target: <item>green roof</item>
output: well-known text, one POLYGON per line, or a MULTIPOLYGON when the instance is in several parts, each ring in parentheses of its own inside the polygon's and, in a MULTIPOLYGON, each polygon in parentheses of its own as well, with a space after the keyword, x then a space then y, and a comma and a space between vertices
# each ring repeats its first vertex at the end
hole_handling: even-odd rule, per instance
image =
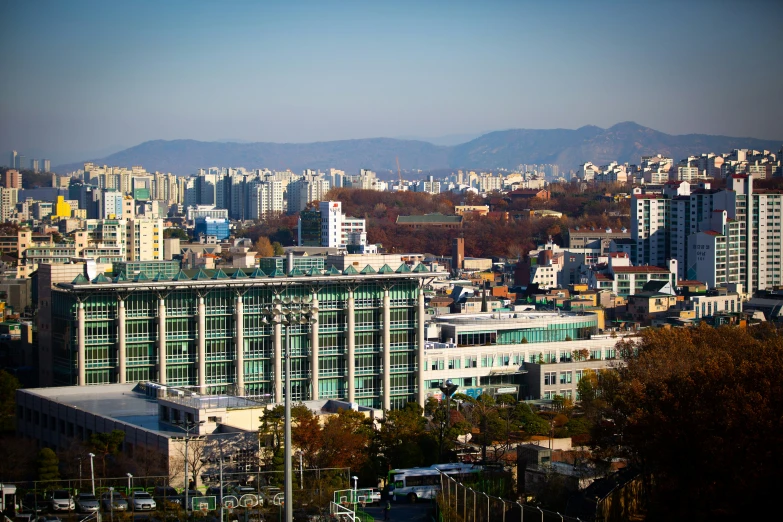
POLYGON ((150 278, 143 272, 138 273, 133 279, 134 282, 139 282, 150 281, 150 278))
POLYGON ((378 272, 372 267, 372 266, 368 264, 362 269, 360 273, 363 274, 374 274, 378 272))
POLYGON ((388 264, 384 264, 379 270, 378 273, 383 274, 389 274, 394 273, 394 271, 388 264))
POLYGON ((192 279, 195 280, 203 280, 210 279, 209 275, 201 268, 200 267, 198 271, 192 279))
POLYGON ((81 273, 76 276, 72 282, 72 284, 81 284, 90 283, 90 281, 81 273))
POLYGON ((235 279, 246 278, 247 276, 243 270, 239 269, 238 269, 231 275, 232 279, 235 279))
POLYGON ((348 265, 343 271, 344 276, 345 275, 353 275, 358 274, 358 271, 352 265, 348 265))
POLYGON ((333 264, 327 272, 328 275, 340 275, 342 274, 339 269, 337 269, 333 264))
POLYGON ((278 277, 284 277, 286 276, 285 272, 281 270, 276 269, 269 274, 268 273, 268 277, 273 277, 271 278, 278 277))
POLYGON ((169 279, 169 278, 159 271, 153 279, 155 281, 164 281, 169 279))
POLYGON ((184 271, 180 270, 172 279, 172 280, 177 281, 190 280, 190 278, 186 275, 184 271))
POLYGON ((316 276, 321 275, 321 271, 318 269, 314 267, 311 267, 305 274, 308 276, 316 276))
POLYGON ((212 279, 225 279, 229 277, 221 270, 223 269, 218 268, 214 273, 212 277, 212 279))
POLYGON ((405 263, 402 263, 398 268, 395 273, 410 273, 411 271, 410 267, 405 263))
POLYGON ((303 271, 296 267, 294 267, 289 273, 288 275, 293 277, 294 276, 303 276, 304 274, 304 272, 303 271))
POLYGON ((455 215, 446 215, 439 213, 434 213, 430 214, 420 215, 398 216, 397 219, 397 224, 415 224, 419 223, 426 224, 434 224, 441 223, 458 224, 463 221, 463 216, 455 215))
POLYGON ((112 281, 102 273, 99 273, 97 277, 92 280, 92 283, 109 283, 112 281))
POLYGON ((423 263, 419 263, 413 270, 414 274, 415 273, 429 272, 429 270, 423 263))
POLYGON ((118 276, 114 278, 114 282, 117 283, 121 282, 125 282, 128 280, 124 273, 122 271, 118 276))
POLYGON ((262 278, 266 277, 266 274, 259 268, 261 267, 256 267, 256 269, 251 273, 250 277, 253 278, 262 278))

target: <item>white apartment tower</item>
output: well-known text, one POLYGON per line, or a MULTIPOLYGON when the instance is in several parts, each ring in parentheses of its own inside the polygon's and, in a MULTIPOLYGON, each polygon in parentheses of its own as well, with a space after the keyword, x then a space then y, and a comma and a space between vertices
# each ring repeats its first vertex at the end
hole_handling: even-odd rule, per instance
POLYGON ((321 246, 335 248, 345 248, 347 244, 351 243, 350 238, 365 237, 366 228, 365 219, 353 218, 345 216, 342 212, 341 202, 337 201, 322 201, 319 205, 319 209, 321 216, 321 246))

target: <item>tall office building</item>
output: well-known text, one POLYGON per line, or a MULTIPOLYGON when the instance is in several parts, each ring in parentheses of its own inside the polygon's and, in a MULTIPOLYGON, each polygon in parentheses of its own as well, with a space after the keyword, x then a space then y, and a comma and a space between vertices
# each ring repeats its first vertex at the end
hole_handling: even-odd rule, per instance
POLYGON ((342 203, 338 201, 323 201, 319 203, 319 209, 321 217, 321 246, 335 248, 344 248, 351 242, 349 238, 350 235, 365 233, 365 219, 347 217, 342 212, 342 203))
POLYGON ((39 326, 49 333, 40 340, 42 385, 80 385, 151 380, 165 385, 198 387, 202 393, 223 393, 231 390, 241 394, 268 395, 279 403, 283 396, 283 354, 286 330, 264 323, 264 312, 275 308, 275 299, 296 297, 310 299, 318 306, 317 321, 313 326, 295 326, 290 328, 292 400, 340 398, 374 408, 397 409, 412 401, 424 404, 425 315, 423 282, 435 274, 420 265, 412 271, 407 266, 385 273, 292 276, 280 279, 246 269, 181 271, 172 277, 133 276, 138 282, 118 276, 115 282, 100 274, 91 282, 80 273, 72 283, 46 289, 52 303, 38 316, 39 326))
POLYGON ((9 164, 9 168, 13 168, 11 169, 17 168, 17 158, 18 154, 17 151, 13 150, 10 154, 9 164))

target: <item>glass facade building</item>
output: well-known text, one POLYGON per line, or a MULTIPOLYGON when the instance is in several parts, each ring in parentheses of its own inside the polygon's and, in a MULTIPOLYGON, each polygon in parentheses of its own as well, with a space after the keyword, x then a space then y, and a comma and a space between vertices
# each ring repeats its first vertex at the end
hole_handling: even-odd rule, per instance
POLYGON ((274 300, 295 297, 311 300, 319 308, 315 325, 290 326, 292 398, 296 400, 339 398, 374 408, 397 409, 412 400, 424 404, 424 378, 417 369, 424 356, 424 282, 434 276, 421 265, 413 272, 406 266, 380 273, 325 275, 314 269, 305 276, 269 277, 259 270, 240 269, 181 271, 167 279, 138 276, 130 280, 118 276, 114 281, 101 275, 91 282, 79 275, 71 284, 60 284, 52 289, 52 362, 55 385, 81 385, 151 381, 165 385, 198 387, 202 394, 230 393, 267 396, 279 403, 283 396, 283 358, 287 327, 269 325, 262 320, 275 307, 274 300))

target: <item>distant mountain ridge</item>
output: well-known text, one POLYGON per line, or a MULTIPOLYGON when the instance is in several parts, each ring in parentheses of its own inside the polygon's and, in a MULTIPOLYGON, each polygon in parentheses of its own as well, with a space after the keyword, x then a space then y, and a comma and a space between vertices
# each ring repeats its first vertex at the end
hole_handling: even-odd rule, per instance
MULTIPOLYGON (((520 164, 558 164, 564 173, 587 161, 601 165, 612 161, 638 163, 642 155, 660 154, 674 158, 675 162, 694 154, 729 152, 736 148, 779 151, 782 141, 698 134, 670 135, 630 122, 623 122, 606 129, 594 126, 585 126, 578 129, 518 129, 490 132, 468 142, 453 146, 434 145, 425 141, 375 138, 307 143, 248 143, 204 142, 193 140, 159 140, 149 141, 105 157, 91 160, 99 165, 124 166, 141 165, 149 171, 171 172, 182 175, 195 173, 198 169, 215 166, 228 167, 265 168, 298 172, 308 168, 321 170, 336 168, 355 174, 361 168, 383 171, 396 170, 397 157, 405 170, 472 169, 516 168, 520 164)), ((55 167, 57 172, 66 173, 82 167, 81 162, 55 167)))

